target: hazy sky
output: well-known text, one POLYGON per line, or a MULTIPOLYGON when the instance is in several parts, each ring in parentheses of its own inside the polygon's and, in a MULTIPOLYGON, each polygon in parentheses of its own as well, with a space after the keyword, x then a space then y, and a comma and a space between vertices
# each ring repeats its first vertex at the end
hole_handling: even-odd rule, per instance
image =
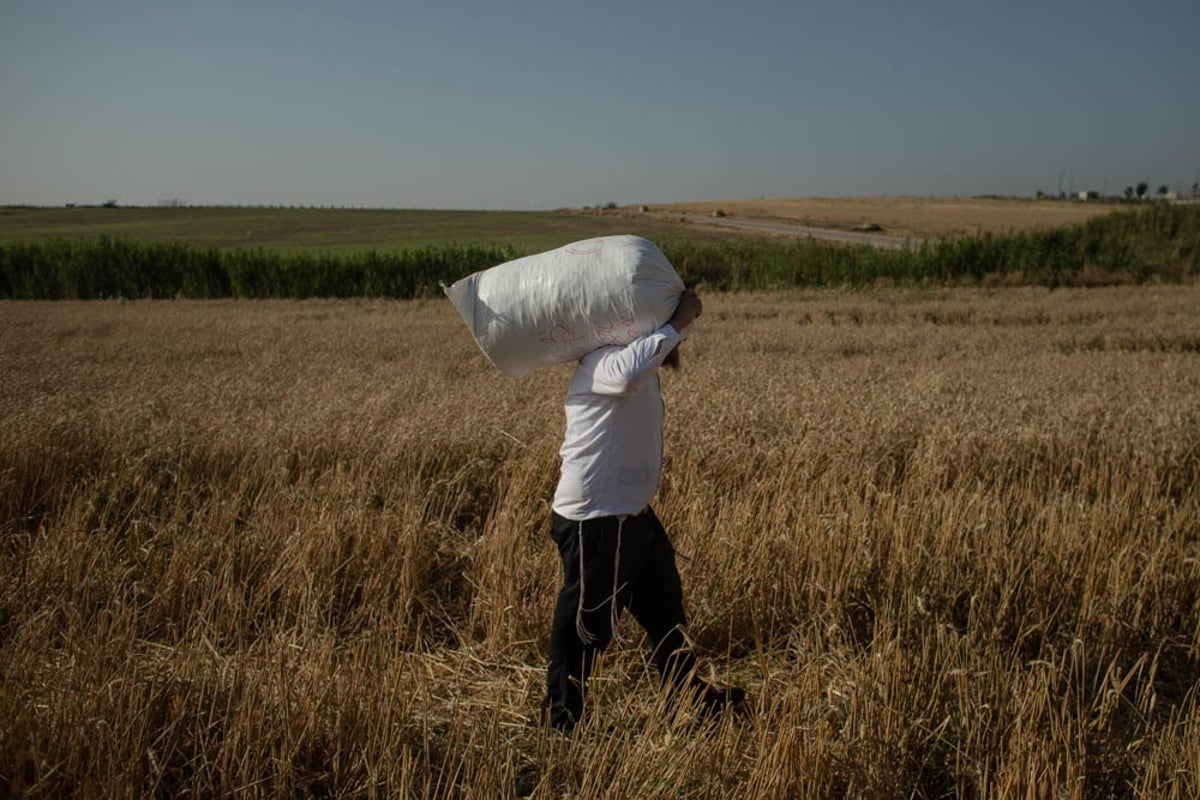
POLYGON ((194 204, 281 204, 510 209, 764 196, 1010 194, 1091 189, 1115 193, 1135 182, 1189 186, 1200 178, 1200 4, 1199 0, 942 2, 737 0, 544 2, 195 0, 0 0, 0 204, 152 203, 173 197, 194 204))

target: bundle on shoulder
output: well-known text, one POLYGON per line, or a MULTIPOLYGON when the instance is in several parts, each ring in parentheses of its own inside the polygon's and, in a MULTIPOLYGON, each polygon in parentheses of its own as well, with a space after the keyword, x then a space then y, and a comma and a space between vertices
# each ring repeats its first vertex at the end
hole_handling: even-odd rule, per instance
POLYGON ((632 235, 619 235, 576 242, 551 251, 516 259, 467 276, 444 289, 484 354, 502 371, 517 378, 536 368, 573 360, 602 346, 627 344, 668 322, 685 287, 672 265, 654 242, 632 235))

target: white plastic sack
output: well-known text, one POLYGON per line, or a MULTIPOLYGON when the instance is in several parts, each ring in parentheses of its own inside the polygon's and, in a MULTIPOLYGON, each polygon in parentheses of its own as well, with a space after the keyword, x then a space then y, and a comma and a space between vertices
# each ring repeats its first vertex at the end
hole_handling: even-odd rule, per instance
POLYGON ((502 371, 517 378, 536 368, 573 360, 604 345, 624 345, 665 325, 673 313, 685 285, 655 243, 634 235, 604 237, 573 243, 558 249, 510 261, 461 279, 444 289, 485 355, 502 371))

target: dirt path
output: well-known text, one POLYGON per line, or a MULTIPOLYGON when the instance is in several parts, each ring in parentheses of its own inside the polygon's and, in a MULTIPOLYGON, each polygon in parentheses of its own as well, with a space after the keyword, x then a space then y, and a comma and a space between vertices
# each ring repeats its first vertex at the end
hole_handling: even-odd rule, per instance
POLYGON ((894 249, 914 248, 920 245, 923 240, 897 237, 883 234, 838 230, 775 222, 771 222, 725 217, 707 217, 684 214, 681 218, 692 224, 732 227, 741 229, 815 238, 894 249))

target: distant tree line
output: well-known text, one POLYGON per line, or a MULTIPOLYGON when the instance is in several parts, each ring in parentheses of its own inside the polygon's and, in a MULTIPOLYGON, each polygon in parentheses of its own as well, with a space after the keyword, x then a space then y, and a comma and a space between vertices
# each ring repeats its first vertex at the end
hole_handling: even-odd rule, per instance
MULTIPOLYGON (((1103 195, 1095 191, 1082 191, 1077 194, 1060 191, 1056 197, 1061 200, 1087 199, 1091 200, 1126 201, 1143 201, 1147 199, 1149 193, 1150 185, 1148 181, 1141 181, 1133 185, 1126 186, 1120 195, 1103 195)), ((1187 191, 1179 190, 1175 195, 1184 197, 1200 197, 1200 182, 1194 182, 1187 191)), ((1171 187, 1166 184, 1160 184, 1155 191, 1159 199, 1167 199, 1172 193, 1171 187)), ((1039 189, 1035 193, 1035 198, 1041 200, 1055 197, 1039 189)))

